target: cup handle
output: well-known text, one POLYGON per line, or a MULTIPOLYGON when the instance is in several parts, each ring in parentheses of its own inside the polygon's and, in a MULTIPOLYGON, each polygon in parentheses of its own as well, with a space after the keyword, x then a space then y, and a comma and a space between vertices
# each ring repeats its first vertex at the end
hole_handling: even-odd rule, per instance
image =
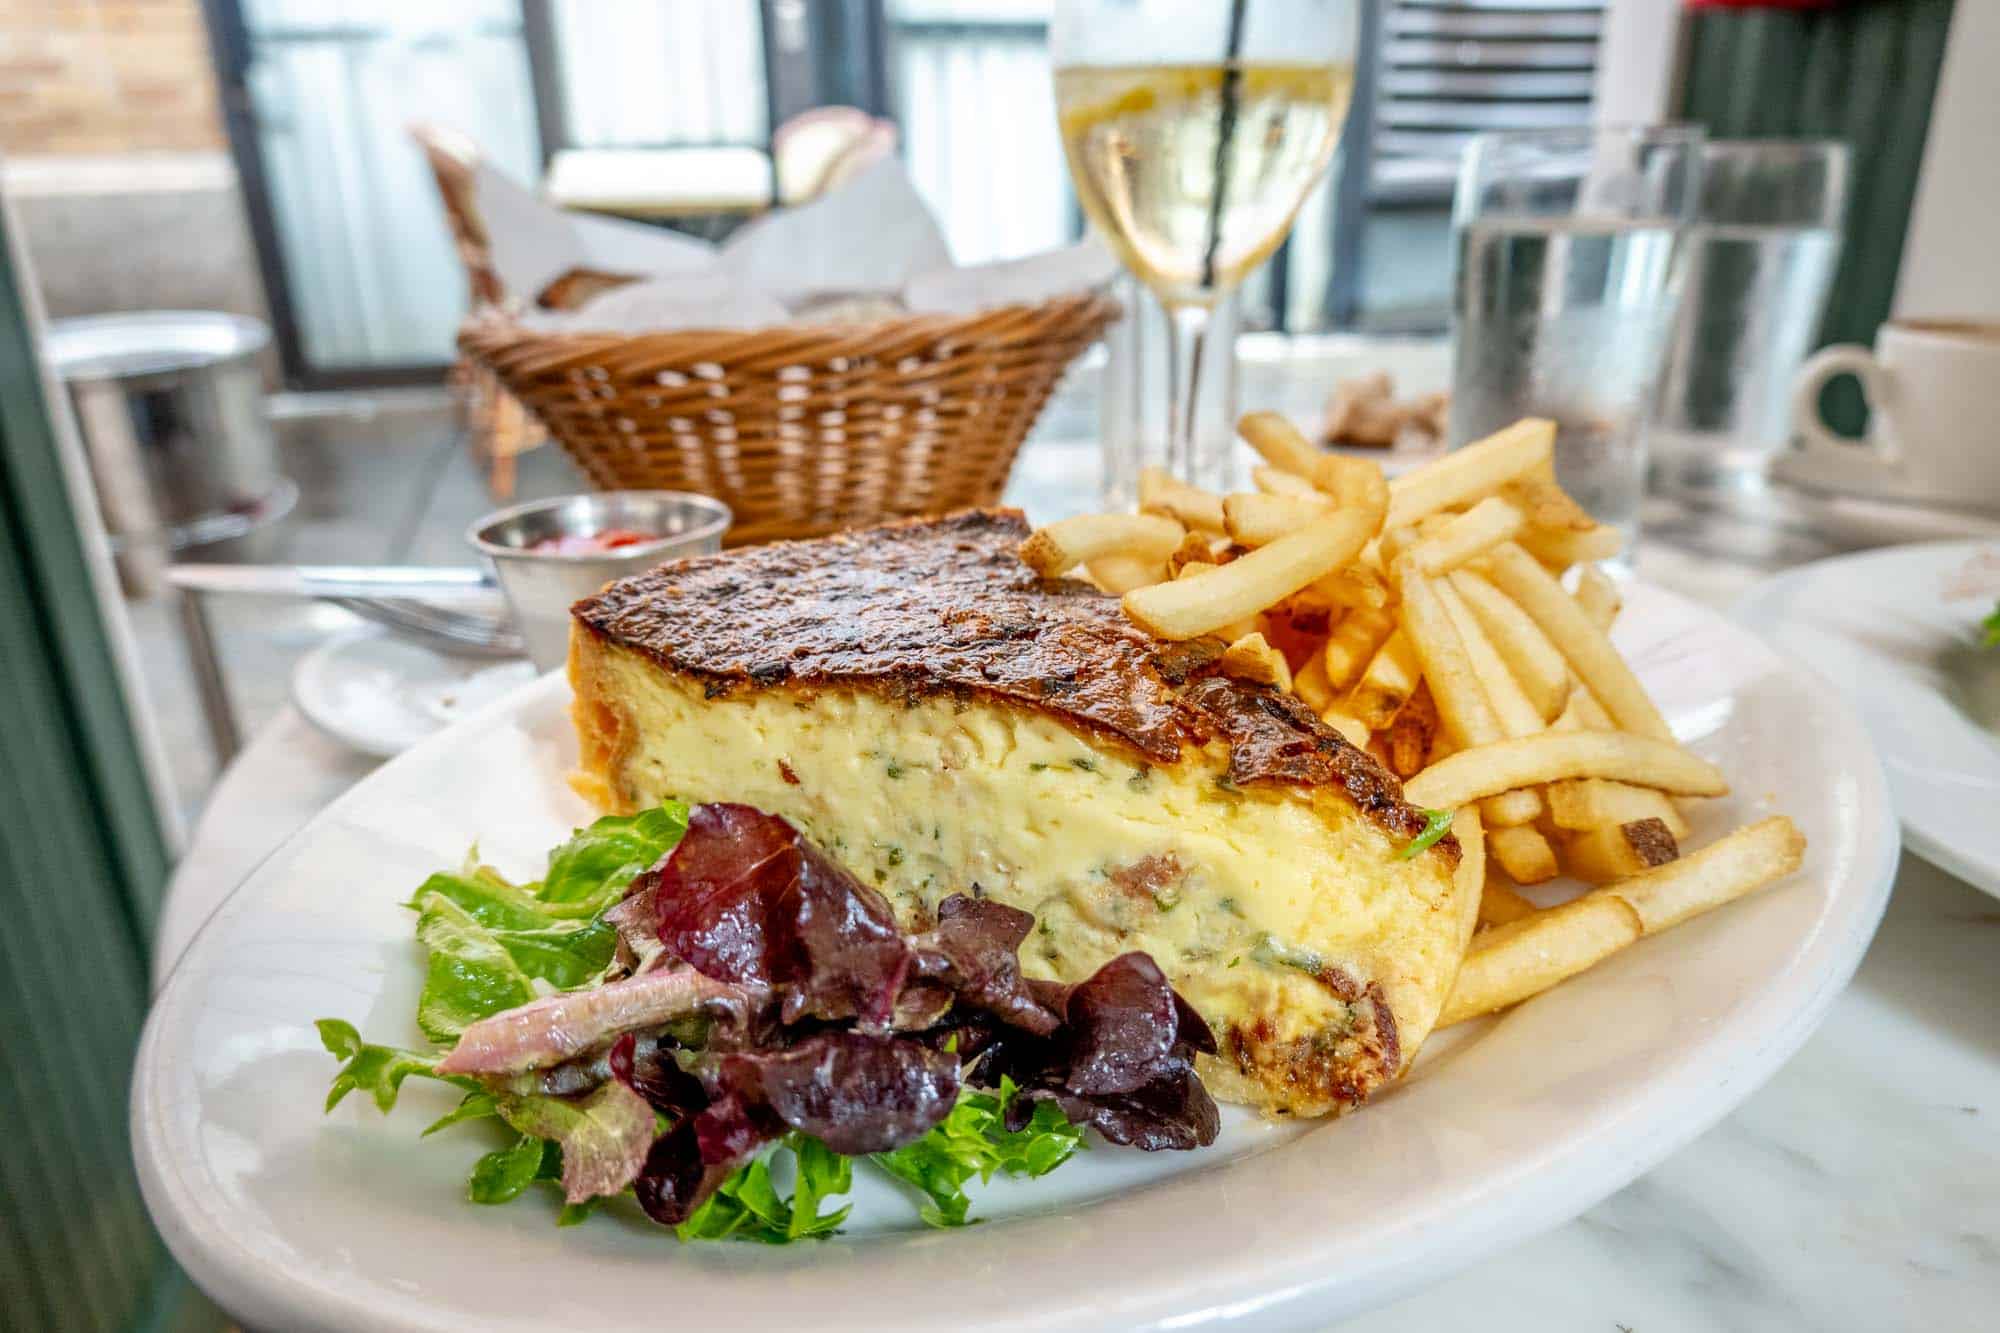
POLYGON ((1893 435, 1879 424, 1864 437, 1849 437, 1836 432, 1823 420, 1818 403, 1825 384, 1844 373, 1856 376, 1872 412, 1879 413, 1892 393, 1891 376, 1870 348, 1857 344, 1836 344, 1823 349, 1808 359, 1794 376, 1792 392, 1793 424, 1800 434, 1807 457, 1847 466, 1870 463, 1894 468, 1901 460, 1893 435))

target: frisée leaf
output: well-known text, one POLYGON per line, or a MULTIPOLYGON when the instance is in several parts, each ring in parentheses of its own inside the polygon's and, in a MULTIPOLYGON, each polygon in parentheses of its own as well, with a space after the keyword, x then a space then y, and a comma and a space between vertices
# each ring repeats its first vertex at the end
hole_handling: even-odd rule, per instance
POLYGON ((385 1115, 394 1108, 402 1084, 411 1074, 447 1082, 476 1094, 481 1086, 474 1080, 436 1074, 438 1056, 364 1042, 353 1025, 339 1019, 320 1019, 315 1025, 325 1050, 346 1062, 333 1078, 324 1107, 329 1112, 350 1092, 359 1089, 367 1093, 385 1115))
POLYGON ((811 1137, 791 1132, 736 1170, 675 1229, 681 1241, 737 1238, 775 1244, 833 1235, 851 1211, 851 1204, 823 1214, 819 1205, 826 1199, 847 1194, 852 1188, 852 1159, 835 1153, 811 1137), (795 1168, 795 1186, 789 1197, 780 1193, 771 1173, 772 1159, 780 1153, 791 1155, 795 1168))
POLYGON ((947 1118, 916 1143, 869 1157, 875 1165, 924 1194, 928 1200, 920 1209, 920 1217, 930 1226, 945 1228, 970 1224, 970 1200, 963 1187, 974 1178, 986 1183, 997 1172, 1017 1176, 1040 1177, 1068 1160, 1082 1142, 1082 1128, 1072 1124, 1053 1101, 1037 1102, 1028 1123, 1018 1130, 1007 1129, 1004 1114, 1017 1093, 1012 1080, 1003 1076, 997 1092, 965 1091, 947 1118))

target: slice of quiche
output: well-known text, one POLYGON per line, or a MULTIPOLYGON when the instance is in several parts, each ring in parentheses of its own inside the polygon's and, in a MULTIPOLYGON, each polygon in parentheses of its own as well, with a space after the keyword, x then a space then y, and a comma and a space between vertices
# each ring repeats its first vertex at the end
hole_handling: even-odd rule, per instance
POLYGON ((578 789, 607 811, 629 811, 669 799, 744 802, 784 816, 886 894, 913 929, 953 892, 981 893, 1034 913, 1039 925, 1021 955, 1031 973, 1073 981, 1127 950, 1148 951, 1215 1029, 1221 1050, 1200 1072, 1216 1095, 1279 1114, 1318 1115, 1352 1106, 1399 1073, 1431 1028, 1458 967, 1477 903, 1454 876, 1460 850, 1450 837, 1409 858, 1402 855, 1425 824, 1392 777, 1290 696, 1218 673, 1219 641, 1162 644, 1126 622, 1116 600, 1077 580, 1041 580, 1015 557, 1028 528, 1018 511, 983 510, 686 560, 617 582, 575 606, 570 669, 581 755, 578 789))

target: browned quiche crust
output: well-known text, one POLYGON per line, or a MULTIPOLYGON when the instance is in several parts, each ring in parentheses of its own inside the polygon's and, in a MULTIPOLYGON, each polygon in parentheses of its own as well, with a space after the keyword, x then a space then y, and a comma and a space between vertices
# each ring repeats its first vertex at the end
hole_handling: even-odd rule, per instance
MULTIPOLYGON (((1348 743, 1293 696, 1216 671, 1221 642, 1160 643, 1129 623, 1114 598, 1077 579, 1042 580, 1015 557, 1030 528, 1018 509, 976 509, 795 542, 782 542, 680 561, 614 583, 572 608, 577 625, 606 640, 643 653, 667 669, 701 680, 710 698, 743 689, 832 684, 870 687, 904 699, 983 696, 1030 705, 1165 765, 1180 760, 1184 748, 1220 739, 1230 747, 1230 781, 1334 788, 1390 834, 1409 839, 1423 830, 1425 815, 1403 801, 1399 783, 1370 756, 1348 743)), ((618 753, 617 718, 579 718, 579 728, 607 753, 585 756, 587 771, 618 753)), ((1439 846, 1455 860, 1458 846, 1448 837, 1439 846)))

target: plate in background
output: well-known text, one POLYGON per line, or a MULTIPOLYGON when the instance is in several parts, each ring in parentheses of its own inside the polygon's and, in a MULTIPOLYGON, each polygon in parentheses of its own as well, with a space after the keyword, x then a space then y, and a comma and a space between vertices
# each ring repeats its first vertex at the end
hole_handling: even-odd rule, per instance
POLYGON ((394 756, 534 679, 536 672, 527 661, 494 663, 491 658, 449 656, 375 627, 366 627, 332 638, 299 660, 292 677, 292 697, 299 711, 323 731, 364 754, 385 758, 394 756))
POLYGON ((1856 705, 1873 737, 1908 844, 1917 854, 1990 894, 2000 896, 2000 648, 1979 647, 1979 624, 2000 599, 2000 541, 1974 540, 1893 547, 1820 561, 1770 579, 1747 592, 1734 609, 1738 619, 1830 680, 1856 705), (1982 597, 1946 595, 1954 578, 1980 556, 1995 562, 1993 591, 1982 597))
POLYGON ((1633 586, 1616 636, 1681 736, 1732 776, 1737 793, 1698 813, 1693 843, 1782 808, 1811 840, 1803 870, 1770 889, 1647 941, 1499 1018, 1462 1026, 1430 1044, 1409 1079, 1345 1119, 1277 1128, 1232 1114, 1215 1149, 1151 1156, 1100 1147, 1042 1182, 997 1182, 974 1203, 986 1225, 947 1233, 916 1227, 907 1203, 858 1171, 851 1234, 820 1245, 683 1245, 621 1203, 578 1228, 556 1230, 551 1199, 482 1208, 465 1202, 465 1170, 492 1142, 481 1125, 420 1141, 418 1129, 457 1100, 454 1091, 413 1081, 390 1119, 360 1096, 320 1113, 335 1061, 321 1049, 311 1021, 344 1016, 375 1041, 416 1043, 413 1009, 423 967, 404 900, 428 872, 460 862, 470 844, 505 872, 529 878, 587 811, 563 782, 575 754, 566 681, 552 675, 390 762, 323 813, 247 880, 193 943, 157 999, 137 1058, 131 1125, 145 1198, 169 1246, 199 1284, 248 1326, 309 1330, 539 1329, 647 1326, 665 1311, 725 1311, 730 1328, 1053 1330, 1324 1327, 1576 1215, 1673 1152, 1743 1100, 1802 1044, 1853 971, 1885 904, 1899 846, 1882 776, 1859 717, 1836 693, 1724 617, 1660 591, 1633 586))

